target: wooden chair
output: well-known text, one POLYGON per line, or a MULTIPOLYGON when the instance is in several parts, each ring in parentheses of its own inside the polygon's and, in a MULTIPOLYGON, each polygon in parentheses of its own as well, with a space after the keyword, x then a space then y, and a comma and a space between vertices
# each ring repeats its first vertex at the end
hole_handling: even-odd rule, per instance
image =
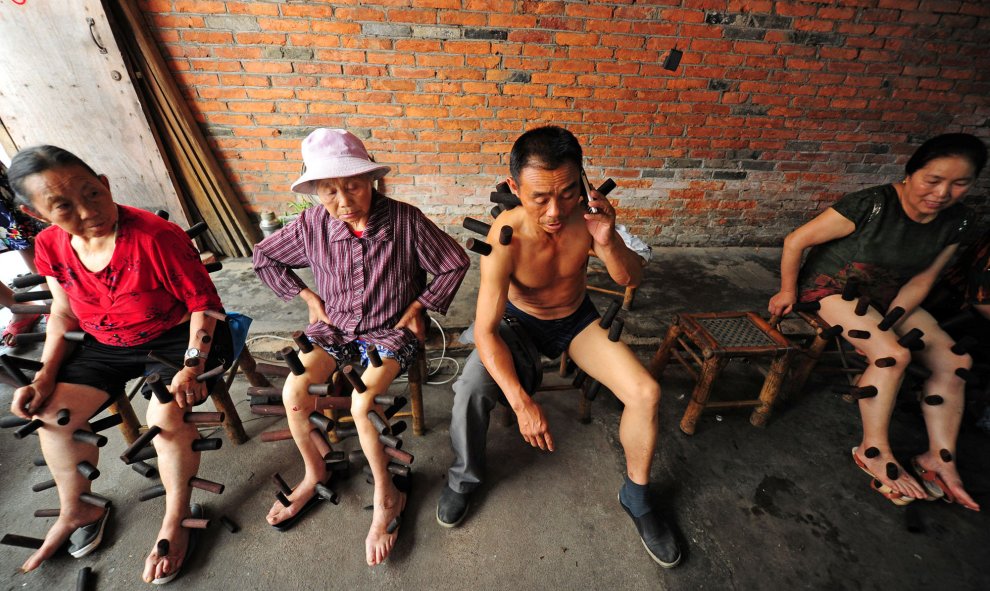
POLYGON ((648 371, 658 380, 672 356, 696 379, 690 402, 680 423, 681 430, 689 436, 695 432, 697 420, 705 409, 756 407, 749 418, 752 425, 760 427, 765 425, 782 390, 784 379, 788 372, 793 350, 791 343, 764 319, 754 312, 726 312, 716 313, 678 314, 652 360, 648 371), (749 400, 714 402, 709 400, 715 382, 723 368, 732 358, 768 362, 768 367, 759 369, 766 375, 758 398, 749 400))

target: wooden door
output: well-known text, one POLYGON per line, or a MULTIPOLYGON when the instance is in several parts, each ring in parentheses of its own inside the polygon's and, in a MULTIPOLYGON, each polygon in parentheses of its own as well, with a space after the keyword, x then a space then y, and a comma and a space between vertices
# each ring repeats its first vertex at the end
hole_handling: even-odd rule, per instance
POLYGON ((18 149, 39 144, 54 144, 77 154, 97 171, 109 177, 114 198, 119 203, 150 209, 165 209, 179 225, 189 225, 189 215, 178 195, 116 43, 100 0, 75 0, 68 2, 53 2, 49 0, 0 0, 0 120, 18 149))

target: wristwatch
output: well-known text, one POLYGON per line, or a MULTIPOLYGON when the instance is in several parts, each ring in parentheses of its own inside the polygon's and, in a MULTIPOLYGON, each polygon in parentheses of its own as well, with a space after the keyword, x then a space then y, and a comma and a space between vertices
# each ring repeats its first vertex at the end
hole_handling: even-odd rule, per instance
POLYGON ((200 359, 204 359, 208 356, 195 347, 190 347, 185 351, 183 364, 189 368, 198 365, 200 359))

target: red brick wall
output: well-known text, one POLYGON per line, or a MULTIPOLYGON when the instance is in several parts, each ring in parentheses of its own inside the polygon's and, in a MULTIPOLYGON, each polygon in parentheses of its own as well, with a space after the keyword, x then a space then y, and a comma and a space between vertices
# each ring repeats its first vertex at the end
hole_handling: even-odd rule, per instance
MULTIPOLYGON (((990 139, 990 2, 983 0, 657 0, 653 1, 407 0, 284 1, 142 0, 147 18, 226 169, 251 211, 286 209, 288 186, 300 171, 299 141, 315 126, 346 127, 363 138, 378 160, 392 165, 388 193, 421 206, 435 220, 455 227, 465 215, 481 216, 489 207, 487 193, 506 173, 510 143, 525 129, 547 122, 567 126, 582 140, 592 181, 614 177, 621 220, 651 243, 687 245, 776 245, 787 231, 850 189, 901 179, 903 163, 922 139, 947 131, 967 131, 990 139), (662 62, 674 46, 685 53, 677 72, 663 70, 662 62)), ((986 179, 969 199, 985 212, 986 179)))

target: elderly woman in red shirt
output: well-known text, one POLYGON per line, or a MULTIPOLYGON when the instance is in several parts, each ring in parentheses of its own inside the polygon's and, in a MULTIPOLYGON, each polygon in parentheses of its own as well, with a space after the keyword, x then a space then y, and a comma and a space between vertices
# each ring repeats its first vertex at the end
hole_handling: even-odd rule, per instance
POLYGON ((41 368, 30 385, 15 390, 11 411, 20 417, 44 421, 39 433, 42 450, 59 492, 60 514, 41 547, 21 566, 25 572, 36 568, 68 540, 70 554, 80 558, 95 549, 101 541, 110 510, 81 501, 80 495, 90 492, 91 482, 76 469, 81 462, 98 463, 98 447, 74 440, 73 432, 90 430, 89 420, 123 394, 126 381, 157 372, 175 398, 165 405, 145 392, 149 400, 147 422, 162 429, 154 441, 162 484, 166 491, 166 514, 156 540, 169 540, 166 556, 153 549, 145 562, 143 580, 162 585, 176 577, 187 555, 189 532, 180 522, 191 515, 189 479, 196 475, 201 455, 191 447, 199 435, 195 425, 183 422, 185 411, 207 398, 209 384, 195 380, 198 375, 229 360, 231 348, 229 329, 205 313, 222 310, 221 301, 190 239, 181 228, 151 213, 114 203, 107 179, 70 152, 54 146, 40 146, 23 150, 14 157, 8 175, 21 210, 52 225, 36 238, 36 267, 46 278, 53 297, 41 368), (71 351, 64 337, 67 332, 81 330, 88 334, 80 346, 71 351), (149 351, 185 365, 178 371, 148 358, 149 351), (71 411, 68 425, 58 425, 56 415, 61 408, 71 411))
POLYGON ((317 129, 301 143, 306 173, 292 185, 292 191, 319 196, 320 205, 304 211, 298 220, 259 243, 254 250, 254 270, 284 301, 299 296, 308 306, 310 324, 305 333, 318 347, 300 356, 307 372, 287 379, 283 391, 289 426, 306 467, 305 477, 288 498, 292 505, 275 504, 267 516, 268 523, 281 530, 291 527, 298 518, 320 501, 314 488, 328 479, 327 467, 309 435, 308 415, 314 410, 315 398, 307 393, 309 384, 324 384, 338 365, 359 358, 367 366, 369 347, 376 350, 384 363, 379 367, 368 367, 362 376, 368 391, 352 397, 351 409, 362 448, 373 472, 375 484, 373 521, 366 541, 366 559, 369 566, 383 562, 393 547, 398 532, 388 527, 404 508, 405 495, 396 489, 387 470, 388 458, 367 415, 371 409, 382 411, 373 404, 374 396, 385 392, 393 380, 409 366, 426 331, 425 309, 445 313, 467 271, 469 261, 462 248, 415 207, 386 197, 374 190, 373 183, 390 169, 372 161, 360 139, 342 129, 317 129), (292 270, 310 266, 316 280, 316 292, 309 288, 292 270))

